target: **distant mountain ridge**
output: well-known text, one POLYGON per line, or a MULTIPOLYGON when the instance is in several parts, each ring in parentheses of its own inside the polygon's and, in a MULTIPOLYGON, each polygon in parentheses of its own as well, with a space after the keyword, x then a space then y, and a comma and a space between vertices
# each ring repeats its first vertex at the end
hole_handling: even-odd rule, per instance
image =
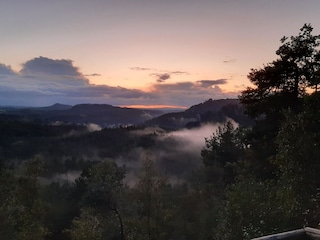
POLYGON ((205 102, 194 105, 189 108, 190 109, 185 110, 186 113, 192 115, 196 113, 197 114, 202 114, 209 111, 218 111, 223 107, 227 105, 233 104, 236 105, 240 105, 240 101, 237 99, 222 99, 214 100, 210 99, 206 101, 205 102))
POLYGON ((59 104, 58 103, 48 107, 30 108, 0 108, 0 113, 7 116, 9 115, 18 117, 22 120, 27 121, 35 121, 45 123, 59 122, 69 124, 67 123, 82 124, 94 123, 104 127, 116 126, 123 125, 133 125, 142 123, 145 121, 163 114, 163 112, 155 110, 138 109, 130 108, 123 108, 105 104, 79 104, 74 106, 59 104))
POLYGON ((224 99, 214 100, 210 99, 202 103, 194 105, 184 111, 167 113, 157 110, 142 109, 119 107, 106 104, 79 104, 74 106, 61 104, 57 103, 51 106, 46 107, 30 108, 12 108, 0 107, 0 119, 4 119, 4 116, 11 118, 27 121, 35 121, 47 124, 59 122, 67 124, 83 124, 94 123, 104 127, 124 125, 134 125, 157 126, 168 130, 189 127, 189 128, 199 126, 200 124, 209 122, 220 123, 224 122, 228 119, 232 119, 242 125, 247 125, 251 124, 251 119, 244 114, 243 107, 238 99, 224 99))

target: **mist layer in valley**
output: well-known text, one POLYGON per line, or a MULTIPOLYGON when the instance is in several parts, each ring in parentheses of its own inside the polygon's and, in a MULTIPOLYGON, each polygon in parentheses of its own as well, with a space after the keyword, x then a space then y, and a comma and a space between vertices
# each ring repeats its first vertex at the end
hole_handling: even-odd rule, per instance
POLYGON ((143 122, 144 111, 121 108, 105 105, 91 105, 85 104, 74 106, 66 106, 56 105, 44 108, 24 109, 17 111, 6 111, 0 115, 1 126, 0 151, 0 157, 12 164, 19 164, 24 161, 39 156, 44 160, 46 170, 45 179, 52 181, 74 181, 87 168, 95 162, 106 161, 114 161, 120 166, 125 166, 128 185, 134 185, 146 160, 152 161, 157 171, 168 178, 173 182, 187 181, 196 169, 202 164, 201 151, 205 145, 205 139, 215 133, 218 127, 223 125, 227 121, 232 121, 235 126, 237 122, 243 125, 251 122, 243 113, 243 109, 237 99, 214 100, 210 99, 205 102, 191 107, 185 111, 166 114, 157 117, 158 112, 149 111, 148 113, 156 114, 152 120, 143 122), (139 124, 133 124, 135 119, 139 119, 139 124), (126 119, 119 122, 117 118, 126 119), (136 118, 130 118, 133 113, 136 118))
POLYGON ((2 133, 0 153, 0 157, 11 164, 18 165, 24 161, 39 156, 44 160, 45 166, 45 178, 60 182, 69 181, 74 181, 81 173, 85 169, 90 166, 93 162, 106 161, 114 161, 120 166, 125 166, 127 171, 127 181, 129 185, 133 185, 138 177, 144 161, 149 160, 153 161, 157 171, 166 176, 172 181, 186 181, 195 169, 202 164, 200 152, 205 145, 205 139, 211 136, 221 124, 204 124, 198 127, 190 129, 185 128, 174 131, 166 131, 158 127, 136 127, 102 128, 96 124, 76 125, 65 125, 58 123, 50 125, 44 125, 26 122, 9 122, 1 126, 2 133))

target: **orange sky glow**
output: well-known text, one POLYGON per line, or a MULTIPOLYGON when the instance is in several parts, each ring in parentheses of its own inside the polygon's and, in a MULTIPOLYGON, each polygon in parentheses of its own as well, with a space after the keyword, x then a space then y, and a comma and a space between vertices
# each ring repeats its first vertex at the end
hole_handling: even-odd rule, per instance
POLYGON ((119 107, 131 108, 148 109, 159 109, 163 108, 172 109, 185 109, 188 107, 180 106, 164 105, 123 105, 119 107))

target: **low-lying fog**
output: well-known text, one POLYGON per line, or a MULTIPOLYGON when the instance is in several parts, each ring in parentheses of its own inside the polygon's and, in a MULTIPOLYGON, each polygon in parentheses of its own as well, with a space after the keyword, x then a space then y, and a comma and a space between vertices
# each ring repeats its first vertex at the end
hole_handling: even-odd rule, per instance
MULTIPOLYGON (((145 160, 152 160, 156 169, 159 173, 164 175, 173 183, 184 181, 190 177, 194 170, 202 164, 201 155, 201 151, 205 145, 205 139, 212 136, 222 124, 205 124, 197 128, 187 129, 183 129, 171 132, 167 132, 160 128, 146 128, 142 130, 136 130, 129 132, 138 137, 149 135, 150 137, 151 134, 153 143, 148 147, 137 147, 122 153, 116 158, 110 160, 115 162, 120 166, 125 166, 127 170, 126 178, 126 182, 129 186, 133 186, 137 181, 139 174, 141 174, 141 169, 145 160)), ((79 175, 80 177, 80 172, 73 172, 69 174, 59 174, 54 177, 54 181, 72 181, 79 175)), ((98 131, 100 130, 99 126, 93 125, 88 125, 88 131, 98 131)), ((233 123, 236 127, 237 123, 233 122, 233 123)), ((103 161, 107 159, 100 159, 103 161)))
POLYGON ((121 155, 116 161, 120 165, 124 165, 128 168, 127 179, 127 183, 130 185, 134 185, 144 160, 148 159, 153 161, 158 171, 167 176, 172 183, 183 181, 189 177, 193 172, 202 162, 200 154, 205 145, 205 139, 211 137, 217 130, 221 124, 205 124, 200 127, 191 129, 184 129, 167 133, 158 128, 149 128, 135 132, 135 134, 151 134, 153 133, 157 135, 155 145, 151 148, 147 149, 141 148, 136 148, 129 152, 121 155))

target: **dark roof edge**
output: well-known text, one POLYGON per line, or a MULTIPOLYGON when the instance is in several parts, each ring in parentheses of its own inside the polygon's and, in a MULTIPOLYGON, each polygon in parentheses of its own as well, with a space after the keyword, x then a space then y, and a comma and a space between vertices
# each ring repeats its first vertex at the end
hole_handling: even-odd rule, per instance
POLYGON ((253 240, 279 240, 284 239, 282 240, 289 239, 292 237, 296 237, 305 235, 306 232, 305 229, 297 229, 299 230, 294 230, 281 233, 275 234, 270 235, 256 238, 252 239, 253 240))

